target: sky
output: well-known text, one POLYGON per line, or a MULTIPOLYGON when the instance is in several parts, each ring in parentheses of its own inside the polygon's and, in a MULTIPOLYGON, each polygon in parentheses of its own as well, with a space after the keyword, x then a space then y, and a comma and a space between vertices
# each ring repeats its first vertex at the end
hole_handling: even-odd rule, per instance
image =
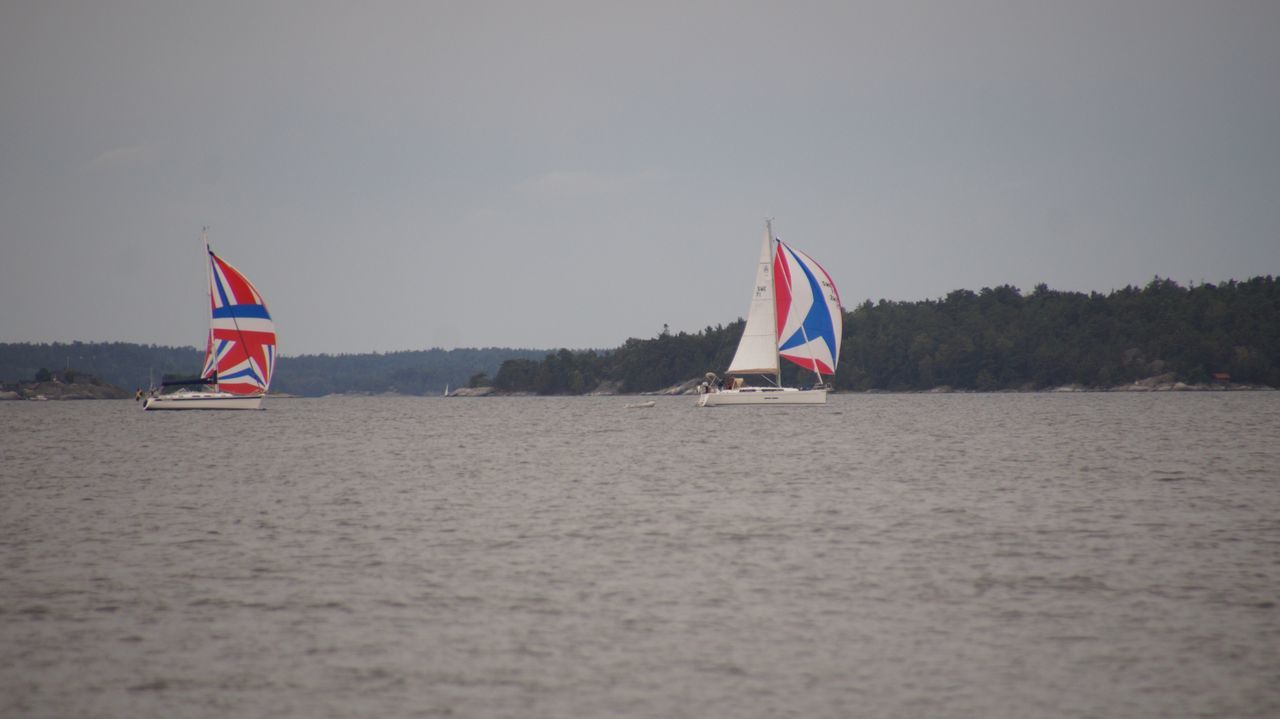
POLYGON ((1280 272, 1280 2, 1150 0, 870 2, 483 2, 153 2, 9 0, 0 4, 0 342, 119 341, 202 347, 207 329, 203 226, 213 249, 255 282, 273 313, 284 355, 488 346, 610 348, 628 339, 729 323, 747 312, 764 218, 773 217, 775 234, 823 263, 849 309, 867 299, 915 301, 1001 285, 1105 292, 1163 277, 1200 284, 1280 272))

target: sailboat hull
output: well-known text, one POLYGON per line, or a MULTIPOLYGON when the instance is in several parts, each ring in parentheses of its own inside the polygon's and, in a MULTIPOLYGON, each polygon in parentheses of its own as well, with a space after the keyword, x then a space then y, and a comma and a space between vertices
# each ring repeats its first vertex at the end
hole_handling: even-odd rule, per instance
POLYGON ((222 392, 177 392, 167 395, 159 395, 145 399, 143 410, 257 410, 262 408, 263 395, 238 395, 222 392))
POLYGON ((802 390, 793 388, 767 388, 745 387, 740 389, 728 389, 700 395, 697 403, 698 407, 752 405, 806 405, 825 404, 827 400, 827 389, 802 390))

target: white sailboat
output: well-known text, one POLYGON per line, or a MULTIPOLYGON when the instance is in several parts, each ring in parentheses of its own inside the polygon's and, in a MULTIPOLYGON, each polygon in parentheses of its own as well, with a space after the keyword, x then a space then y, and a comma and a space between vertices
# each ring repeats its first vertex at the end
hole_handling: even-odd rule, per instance
POLYGON ((727 373, 731 379, 722 389, 706 384, 697 406, 784 404, 826 404, 827 391, 822 375, 834 375, 839 355, 843 314, 838 293, 830 277, 816 261, 774 237, 770 220, 766 223, 751 305, 742 337, 727 373), (782 357, 814 372, 817 378, 814 387, 806 389, 783 387, 781 383, 781 361, 782 357), (770 384, 764 386, 745 386, 745 375, 763 375, 770 384))
POLYGON ((175 392, 149 395, 144 403, 144 410, 233 409, 260 409, 273 373, 276 356, 276 337, 275 328, 262 296, 243 274, 215 254, 205 242, 208 258, 210 321, 204 367, 198 379, 164 382, 165 386, 183 386, 175 392), (193 385, 202 389, 189 389, 193 385))

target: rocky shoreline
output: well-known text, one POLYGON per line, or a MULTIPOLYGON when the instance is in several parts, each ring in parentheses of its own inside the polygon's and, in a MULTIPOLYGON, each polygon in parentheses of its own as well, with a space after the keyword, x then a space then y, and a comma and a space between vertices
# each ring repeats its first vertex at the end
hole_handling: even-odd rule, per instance
MULTIPOLYGON (((1011 393, 1182 392, 1276 391, 1270 386, 1220 382, 1189 384, 1177 381, 1171 373, 1147 378, 1128 384, 1109 387, 1091 387, 1080 385, 1067 385, 1049 388, 1031 388, 982 391, 941 386, 925 390, 894 391, 876 389, 856 392, 848 390, 832 390, 839 393, 878 394, 940 394, 1011 393)), ((101 381, 96 378, 68 383, 57 380, 42 382, 29 381, 0 383, 0 400, 62 400, 129 399, 134 396, 132 392, 101 381)), ((607 383, 582 396, 673 396, 696 395, 700 377, 656 391, 633 393, 622 392, 616 383, 607 383)), ((491 386, 459 388, 450 392, 446 397, 537 396, 526 392, 502 392, 491 386)), ((294 395, 272 394, 271 398, 286 398, 294 395)))
POLYGON ((81 381, 65 382, 55 379, 47 381, 27 381, 0 383, 0 400, 82 400, 105 399, 133 399, 134 393, 106 383, 96 377, 89 377, 81 381))
MULTIPOLYGON (((1028 388, 1020 390, 999 390, 995 392, 1030 392, 1053 393, 1092 392, 1189 392, 1260 391, 1275 391, 1274 387, 1218 381, 1189 384, 1177 380, 1172 372, 1149 377, 1126 384, 1104 387, 1094 387, 1072 384, 1049 388, 1028 388)), ((956 390, 946 386, 925 391, 931 393, 973 392, 973 390, 956 390)))
MULTIPOLYGON (((959 389, 947 386, 941 386, 923 390, 905 390, 901 391, 876 389, 863 391, 832 390, 843 393, 888 394, 895 393, 907 394, 1010 393, 1130 392, 1179 392, 1276 391, 1274 387, 1217 381, 1209 383, 1188 384, 1177 380, 1171 372, 1150 377, 1127 384, 1105 387, 1092 387, 1074 384, 1048 388, 1029 387, 1018 389, 986 390, 959 389)), ((622 392, 616 384, 607 384, 581 396, 673 396, 696 395, 702 378, 696 378, 656 391, 633 393, 622 392)), ((526 392, 515 393, 499 391, 492 386, 471 388, 460 388, 450 393, 447 397, 532 396, 537 396, 526 392)))

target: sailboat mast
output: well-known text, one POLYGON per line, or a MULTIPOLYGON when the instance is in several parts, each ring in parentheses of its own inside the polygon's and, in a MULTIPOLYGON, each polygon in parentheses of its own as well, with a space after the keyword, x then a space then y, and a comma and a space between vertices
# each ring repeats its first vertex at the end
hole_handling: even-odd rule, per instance
MULTIPOLYGON (((205 265, 207 301, 205 305, 205 312, 207 317, 212 311, 213 301, 212 289, 213 277, 212 261, 213 254, 207 240, 207 225, 202 230, 200 239, 205 251, 205 265)), ((207 330, 206 343, 206 355, 212 350, 212 338, 213 328, 211 323, 207 330)), ((215 381, 213 388, 215 392, 221 391, 216 381, 218 375, 216 362, 213 371, 215 381)), ((206 356, 206 362, 210 359, 206 356)))
MULTIPOLYGON (((773 345, 775 357, 774 367, 776 367, 775 386, 782 387, 781 374, 781 356, 778 347, 778 325, 776 315, 776 288, 773 302, 774 300, 775 314, 773 321, 774 340, 773 345)), ((766 218, 766 229, 771 242, 768 263, 768 275, 771 279, 774 275, 774 261, 778 242, 772 230, 772 218, 766 218)))

